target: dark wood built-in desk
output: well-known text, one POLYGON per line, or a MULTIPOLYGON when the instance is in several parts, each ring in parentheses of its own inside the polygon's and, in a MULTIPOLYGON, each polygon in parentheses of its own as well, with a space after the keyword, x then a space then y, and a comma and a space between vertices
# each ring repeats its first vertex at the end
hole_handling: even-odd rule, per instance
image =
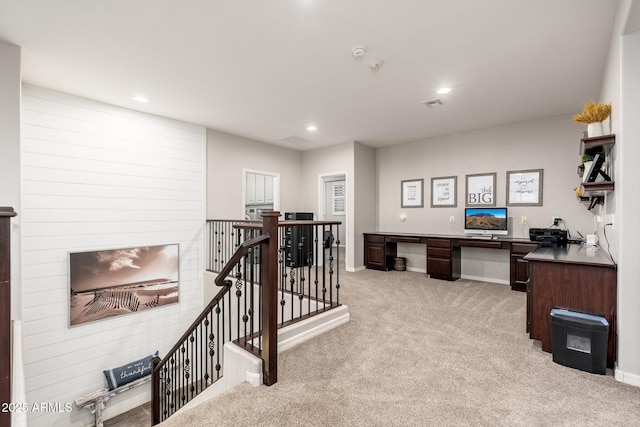
POLYGON ((416 243, 426 245, 426 270, 430 277, 446 280, 455 280, 460 277, 461 271, 460 247, 471 247, 495 249, 504 249, 510 251, 510 282, 512 290, 525 291, 528 278, 527 262, 524 256, 537 248, 538 244, 527 239, 506 237, 490 239, 457 235, 408 234, 401 233, 377 232, 375 233, 364 233, 364 263, 367 268, 387 271, 393 268, 394 260, 397 256, 397 243, 416 243))
POLYGON ((480 239, 463 236, 430 235, 377 232, 364 234, 364 261, 367 268, 382 270, 392 269, 397 255, 397 243, 416 243, 426 245, 427 272, 431 277, 446 280, 455 280, 460 277, 460 247, 477 247, 495 249, 508 249, 510 253, 510 283, 513 290, 527 291, 527 310, 526 329, 532 339, 541 341, 543 351, 552 352, 550 313, 554 307, 604 317, 609 323, 607 366, 613 369, 616 358, 616 328, 617 280, 616 265, 602 249, 575 244, 557 248, 541 247, 536 243, 525 239, 508 238, 490 239, 480 239))
POLYGON ((609 330, 607 356, 607 366, 613 369, 616 358, 616 320, 617 284, 616 265, 602 249, 580 245, 568 245, 567 247, 553 248, 540 248, 524 257, 528 262, 530 281, 527 288, 527 329, 532 339, 541 340, 543 351, 552 352, 550 317, 551 308, 560 308, 604 317, 609 322, 609 330))

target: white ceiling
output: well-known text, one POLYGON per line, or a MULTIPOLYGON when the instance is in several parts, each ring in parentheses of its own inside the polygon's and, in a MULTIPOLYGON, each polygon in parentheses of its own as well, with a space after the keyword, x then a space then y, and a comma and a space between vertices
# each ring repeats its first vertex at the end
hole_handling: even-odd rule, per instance
POLYGON ((617 0, 141 0, 0 0, 0 39, 22 47, 23 82, 159 115, 259 140, 302 150, 354 140, 377 147, 496 125, 581 111, 583 103, 598 96, 617 4, 617 0), (446 103, 437 109, 428 109, 421 102, 439 97, 446 103), (363 45, 368 51, 362 59, 353 59, 352 48, 363 45), (369 62, 378 59, 385 61, 380 71, 370 71, 369 62), (292 144, 281 140, 294 136, 314 143, 292 144), (142 93, 151 101, 143 106, 131 98, 142 93), (436 95, 437 88, 448 85, 454 90, 446 95, 436 95), (315 133, 305 130, 311 122, 319 128, 315 133))

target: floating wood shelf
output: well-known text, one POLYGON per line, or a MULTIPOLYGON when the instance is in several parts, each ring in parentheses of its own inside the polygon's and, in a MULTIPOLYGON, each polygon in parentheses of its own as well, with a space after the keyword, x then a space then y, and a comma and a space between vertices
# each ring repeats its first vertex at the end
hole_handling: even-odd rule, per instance
MULTIPOLYGON (((580 188, 582 195, 578 197, 579 201, 590 209, 598 205, 604 204, 605 195, 615 189, 615 181, 601 181, 599 182, 582 182, 580 188)), ((580 154, 594 156, 598 154, 605 156, 605 160, 609 161, 609 154, 612 148, 615 144, 615 134, 586 138, 582 138, 580 144, 580 154)), ((580 172, 587 173, 582 164, 582 171, 578 167, 578 175, 582 177, 580 172)))
POLYGON ((593 155, 599 153, 604 153, 606 156, 615 144, 615 134, 605 135, 597 137, 585 138, 581 139, 580 154, 589 154, 593 155))
POLYGON ((615 181, 603 181, 601 182, 584 182, 581 184, 582 194, 592 196, 603 196, 607 193, 615 189, 615 181))

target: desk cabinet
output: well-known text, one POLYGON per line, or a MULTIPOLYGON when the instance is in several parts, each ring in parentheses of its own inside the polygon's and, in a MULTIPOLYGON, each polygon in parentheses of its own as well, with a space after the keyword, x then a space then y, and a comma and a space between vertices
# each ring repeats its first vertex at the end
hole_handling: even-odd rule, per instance
POLYGON ((430 238, 426 239, 427 249, 427 272, 431 278, 446 280, 457 280, 460 276, 460 248, 452 245, 452 239, 438 239, 430 238))
POLYGON ((366 267, 370 269, 382 270, 384 271, 388 270, 387 253, 389 250, 385 242, 384 236, 365 234, 364 237, 365 243, 364 262, 366 267))
POLYGON ((506 237, 495 239, 476 239, 472 237, 460 235, 441 235, 376 232, 372 233, 363 233, 364 239, 364 264, 366 268, 386 271, 393 269, 394 261, 397 256, 397 243, 426 244, 426 269, 428 274, 434 278, 453 281, 461 277, 461 247, 466 247, 509 250, 512 257, 510 265, 510 276, 512 289, 524 291, 528 277, 527 270, 527 262, 523 259, 526 254, 536 249, 538 245, 524 239, 506 237))
POLYGON ((528 261, 524 259, 527 254, 536 250, 538 246, 537 244, 519 243, 512 243, 510 253, 510 283, 512 291, 513 290, 526 292, 526 288, 529 277, 528 268, 528 261))
POLYGON ((543 351, 552 352, 550 317, 551 308, 559 308, 604 317, 609 323, 607 366, 613 369, 616 353, 616 319, 617 289, 616 266, 604 253, 601 249, 585 247, 580 245, 569 245, 565 248, 541 248, 525 257, 529 262, 530 281, 528 285, 527 306, 530 338, 541 341, 543 351))

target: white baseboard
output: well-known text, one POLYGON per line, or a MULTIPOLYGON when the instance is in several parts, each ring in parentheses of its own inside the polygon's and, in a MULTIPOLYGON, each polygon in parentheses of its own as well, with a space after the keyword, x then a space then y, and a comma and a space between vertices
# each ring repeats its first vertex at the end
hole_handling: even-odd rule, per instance
POLYGON ((278 352, 286 350, 309 339, 332 329, 349 321, 349 315, 348 306, 343 305, 300 322, 297 322, 278 331, 278 352))
POLYGON ((461 278, 469 280, 479 281, 484 282, 502 284, 510 285, 510 281, 508 280, 498 279, 494 278, 490 278, 475 276, 466 275, 462 275, 461 278))
MULTIPOLYGON (((471 280, 492 283, 494 283, 510 285, 510 282, 508 280, 504 280, 492 278, 487 278, 483 277, 466 275, 462 275, 461 278, 471 280)), ((422 273, 427 274, 427 270, 423 268, 413 267, 406 267, 407 271, 422 273)))
POLYGON ((640 375, 628 373, 625 372, 616 367, 614 371, 614 376, 617 381, 637 387, 640 387, 640 375))

